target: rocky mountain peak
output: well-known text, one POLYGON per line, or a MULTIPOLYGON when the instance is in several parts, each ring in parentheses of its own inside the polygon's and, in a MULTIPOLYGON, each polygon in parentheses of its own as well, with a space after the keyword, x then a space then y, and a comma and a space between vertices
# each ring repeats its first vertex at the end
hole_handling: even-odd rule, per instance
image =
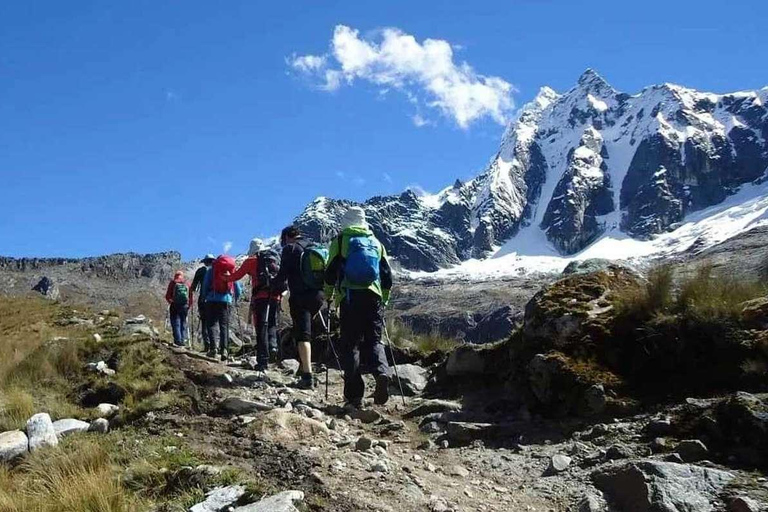
MULTIPOLYGON (((724 94, 704 93, 673 84, 650 86, 633 95, 617 91, 593 69, 587 69, 574 87, 562 95, 544 86, 507 127, 498 150, 484 172, 468 182, 457 182, 436 194, 418 196, 412 192, 375 198, 363 203, 375 233, 386 242, 405 269, 433 271, 472 258, 484 258, 522 231, 540 230, 552 247, 563 255, 575 254, 603 236, 630 237, 647 240, 677 226, 688 214, 722 202, 741 187, 763 176, 768 169, 768 89, 724 94)), ((338 219, 352 202, 318 198, 297 219, 307 233, 326 241, 335 231, 338 219)))

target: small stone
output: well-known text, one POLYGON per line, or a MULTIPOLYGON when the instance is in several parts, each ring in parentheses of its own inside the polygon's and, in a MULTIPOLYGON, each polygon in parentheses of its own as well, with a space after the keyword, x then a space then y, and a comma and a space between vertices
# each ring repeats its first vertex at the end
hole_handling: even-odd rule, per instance
POLYGON ((658 453, 666 451, 668 447, 668 444, 666 439, 662 437, 656 437, 650 444, 650 448, 653 453, 658 453))
POLYGON ((102 337, 100 334, 96 333, 94 333, 93 336, 94 341, 98 343, 99 343, 102 341, 102 337))
POLYGON ((470 473, 467 469, 462 466, 458 465, 454 465, 449 469, 449 473, 450 475, 459 477, 463 478, 468 477, 470 473))
POLYGON ((663 436, 667 435, 671 433, 672 427, 671 421, 669 417, 653 420, 648 424, 647 429, 648 433, 655 436, 663 436))
POLYGON ((578 512, 603 512, 605 508, 599 499, 591 495, 589 495, 582 499, 578 506, 578 512))
POLYGON ((29 440, 29 448, 30 452, 46 447, 54 447, 58 445, 58 439, 50 417, 47 413, 39 413, 34 415, 27 421, 26 428, 26 433, 29 440))
POLYGON ((369 449, 373 446, 373 441, 369 438, 365 436, 362 436, 356 441, 355 448, 358 451, 365 451, 369 449))
POLYGON ((694 440, 685 440, 680 442, 675 448, 675 452, 678 453, 683 460, 688 463, 701 461, 707 457, 710 452, 704 443, 696 439, 694 440))
POLYGON ((632 451, 628 446, 621 444, 616 444, 609 447, 606 452, 605 458, 608 460, 618 460, 630 458, 634 455, 632 451))
POLYGON ((337 430, 338 424, 337 420, 335 418, 331 418, 326 421, 326 423, 327 427, 331 430, 337 430))
POLYGON ((245 487, 238 485, 232 486, 218 487, 207 493, 205 500, 191 507, 188 512, 217 512, 221 510, 225 510, 232 505, 246 493, 245 487))
POLYGON ((441 440, 440 445, 441 448, 444 449, 448 449, 450 445, 448 440, 444 439, 445 440, 441 440))
POLYGON ((440 424, 434 421, 430 421, 423 424, 418 428, 424 433, 431 434, 438 433, 442 431, 440 424))
POLYGON ((231 512, 297 512, 300 510, 295 505, 304 501, 304 492, 296 490, 284 491, 251 504, 234 508, 231 512))
POLYGON ((62 419, 52 423, 57 436, 62 437, 75 433, 88 431, 90 426, 89 423, 75 419, 62 419))
POLYGON ((550 460, 549 471, 550 474, 557 474, 562 472, 566 470, 570 465, 572 461, 571 457, 565 456, 567 455, 558 454, 553 456, 552 456, 550 460))
POLYGON ((117 405, 105 403, 100 403, 96 408, 96 413, 99 418, 110 418, 117 414, 120 408, 117 405))
POLYGON ((109 421, 103 418, 99 418, 90 423, 88 432, 103 433, 107 433, 109 430, 109 421))
POLYGON ((373 449, 374 453, 380 457, 384 458, 388 458, 388 454, 386 450, 381 446, 378 445, 373 447, 373 449))
POLYGON ((382 473, 389 473, 389 467, 386 462, 381 460, 377 460, 372 463, 369 469, 371 472, 382 473))
POLYGON ((26 453, 29 448, 29 442, 26 434, 21 431, 17 430, 0 433, 0 462, 8 462, 26 453))
POLYGON ((728 512, 760 512, 761 508, 759 503, 753 499, 745 496, 741 496, 736 498, 730 502, 728 508, 728 512))

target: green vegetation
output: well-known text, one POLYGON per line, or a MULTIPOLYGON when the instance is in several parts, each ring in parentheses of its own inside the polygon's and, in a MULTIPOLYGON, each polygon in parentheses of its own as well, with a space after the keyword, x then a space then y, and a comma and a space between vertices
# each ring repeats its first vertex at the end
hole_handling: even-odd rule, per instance
POLYGON ((387 328, 392 344, 396 347, 406 350, 411 350, 415 351, 423 357, 439 353, 446 354, 453 350, 461 344, 460 341, 446 336, 435 330, 427 334, 418 334, 412 331, 408 325, 396 320, 387 320, 387 328))
POLYGON ((205 462, 186 445, 184 439, 151 435, 130 426, 131 421, 151 411, 189 408, 189 399, 183 391, 186 382, 181 372, 168 363, 165 352, 154 342, 144 337, 121 337, 115 319, 107 319, 98 329, 104 339, 100 343, 93 340, 93 329, 75 325, 64 326, 62 320, 83 314, 53 302, 38 298, 15 299, 0 297, 0 337, 5 357, 0 360, 0 431, 23 429, 28 418, 38 412, 48 412, 54 420, 69 417, 88 419, 92 412, 80 404, 81 390, 92 391, 111 387, 124 391, 118 422, 126 426, 106 434, 81 434, 62 439, 58 447, 46 449, 30 454, 14 467, 0 465, 0 512, 117 512, 153 509, 168 512, 183 511, 203 498, 203 488, 245 479, 231 470, 216 474, 196 473, 192 468, 205 462), (118 373, 109 379, 89 373, 84 368, 85 362, 111 358, 117 361, 118 373))

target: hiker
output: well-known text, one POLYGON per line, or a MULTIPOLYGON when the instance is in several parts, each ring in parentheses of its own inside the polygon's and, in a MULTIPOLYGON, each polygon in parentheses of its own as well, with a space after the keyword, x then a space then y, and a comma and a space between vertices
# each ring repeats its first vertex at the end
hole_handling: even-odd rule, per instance
POLYGON ((324 302, 323 279, 327 254, 324 249, 305 240, 296 226, 289 226, 282 230, 280 239, 282 247, 280 270, 272 281, 271 292, 273 294, 287 287, 290 293, 289 300, 290 314, 293 325, 293 338, 297 345, 300 364, 297 387, 307 389, 314 387, 311 362, 312 319, 320 310, 324 302))
POLYGON ((272 289, 271 285, 280 268, 280 255, 275 251, 266 247, 260 239, 256 238, 250 242, 248 256, 237 270, 225 279, 232 281, 237 281, 247 275, 251 276, 252 289, 250 309, 250 313, 257 337, 256 351, 257 365, 256 371, 266 371, 269 361, 276 362, 278 351, 276 321, 285 287, 272 289))
MULTIPOLYGON (((211 266, 216 257, 212 254, 208 254, 201 260, 202 266, 198 268, 194 275, 190 289, 192 295, 199 293, 197 302, 198 312, 198 316, 200 321, 203 344, 202 352, 208 352, 209 348, 209 342, 208 331, 206 327, 206 318, 205 295, 202 291, 203 282, 206 272, 211 266)), ((193 303, 192 297, 189 304, 193 303)))
POLYGON ((374 393, 374 403, 380 405, 385 404, 389 397, 390 370, 382 340, 382 333, 384 322, 383 309, 387 305, 392 285, 392 274, 385 249, 369 228, 363 208, 351 206, 341 220, 342 231, 331 243, 327 269, 325 274, 326 296, 335 298, 340 310, 341 357, 344 374, 344 395, 346 403, 354 407, 361 407, 364 393, 364 384, 360 368, 360 350, 364 350, 368 360, 372 362, 376 385, 374 393))
POLYGON ((172 327, 174 343, 177 346, 184 346, 186 341, 186 325, 189 308, 191 304, 190 286, 184 279, 184 273, 180 270, 175 272, 173 279, 169 282, 165 297, 169 307, 169 314, 170 322, 172 327))
POLYGON ((241 287, 239 283, 233 283, 226 280, 234 269, 235 263, 232 257, 225 255, 221 255, 212 262, 211 268, 207 270, 203 282, 202 292, 205 296, 206 318, 206 327, 208 332, 209 348, 207 353, 209 357, 215 358, 217 354, 217 347, 214 327, 218 325, 219 336, 218 353, 222 361, 226 361, 228 357, 229 339, 229 324, 230 308, 233 302, 239 299, 241 292, 241 287))

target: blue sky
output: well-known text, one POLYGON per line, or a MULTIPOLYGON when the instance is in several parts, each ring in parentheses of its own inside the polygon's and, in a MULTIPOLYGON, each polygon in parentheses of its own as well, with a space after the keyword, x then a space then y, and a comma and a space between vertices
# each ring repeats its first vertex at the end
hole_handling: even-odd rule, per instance
POLYGON ((52 2, 3 2, 0 6, 0 184, 0 254, 14 256, 81 256, 123 251, 180 250, 186 259, 221 250, 231 240, 233 252, 244 252, 251 237, 275 234, 317 195, 358 199, 417 186, 433 191, 480 172, 497 148, 503 127, 500 123, 546 84, 560 91, 570 88, 587 66, 598 70, 615 88, 633 93, 646 85, 667 81, 717 92, 768 86, 768 69, 763 58, 768 13, 762 1, 637 2, 550 0, 468 2, 210 1, 52 2), (338 26, 348 27, 347 40, 378 52, 388 26, 392 42, 409 41, 417 53, 429 47, 425 39, 445 41, 430 48, 452 51, 447 74, 434 77, 435 61, 415 63, 399 54, 376 53, 363 68, 333 35, 338 26), (458 88, 436 91, 438 79, 459 76, 459 85, 478 86, 479 106, 457 100, 458 88), (325 73, 329 70, 342 80, 329 85, 325 73))

